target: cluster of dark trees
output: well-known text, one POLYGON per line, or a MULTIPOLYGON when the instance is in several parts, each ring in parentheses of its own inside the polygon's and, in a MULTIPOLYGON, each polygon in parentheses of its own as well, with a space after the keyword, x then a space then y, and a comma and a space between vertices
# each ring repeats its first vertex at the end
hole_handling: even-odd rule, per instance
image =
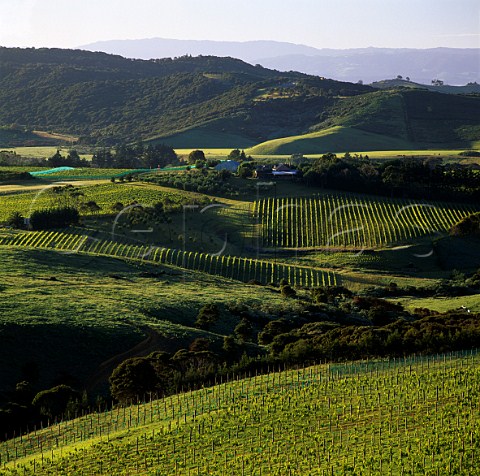
POLYGON ((66 157, 62 156, 59 150, 52 156, 47 159, 45 164, 53 168, 65 166, 72 167, 90 167, 90 162, 86 159, 81 158, 75 149, 69 151, 66 157))
POLYGON ((460 221, 454 225, 450 231, 451 235, 456 236, 480 236, 480 213, 475 213, 464 218, 460 221))
POLYGON ((184 173, 165 173, 156 175, 152 177, 145 178, 142 180, 165 186, 172 187, 182 190, 192 191, 204 194, 222 195, 229 196, 238 196, 243 191, 232 181, 232 174, 226 170, 219 171, 203 168, 198 170, 194 169, 185 171, 184 173))
POLYGON ((0 182, 12 182, 19 181, 32 180, 35 178, 27 172, 19 172, 12 170, 3 170, 5 171, 0 171, 0 182))
POLYGON ((370 160, 366 157, 351 157, 348 153, 342 158, 330 153, 325 155, 321 158, 301 165, 304 181, 307 185, 363 193, 367 190, 372 193, 396 197, 431 199, 476 201, 480 200, 480 174, 471 167, 441 163, 441 160, 433 158, 423 160, 411 158, 405 158, 391 161, 377 162, 370 160))
POLYGON ((80 217, 79 212, 75 207, 62 207, 60 208, 55 208, 35 211, 30 215, 29 222, 30 228, 33 230, 44 230, 56 228, 64 228, 73 225, 77 225, 80 217))
POLYGON ((146 145, 139 143, 135 145, 119 145, 114 147, 113 150, 107 149, 97 152, 93 155, 91 165, 95 167, 106 168, 161 168, 170 165, 178 165, 178 158, 173 148, 164 144, 146 145))

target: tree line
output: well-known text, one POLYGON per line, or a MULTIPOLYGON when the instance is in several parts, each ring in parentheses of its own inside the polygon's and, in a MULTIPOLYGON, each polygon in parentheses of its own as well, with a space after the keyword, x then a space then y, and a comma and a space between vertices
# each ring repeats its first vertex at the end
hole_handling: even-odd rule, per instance
POLYGON ((320 159, 305 161, 299 167, 303 175, 303 180, 307 185, 348 191, 360 193, 370 193, 395 197, 437 200, 457 200, 474 202, 480 200, 480 174, 472 167, 455 164, 445 164, 437 158, 418 159, 412 158, 405 158, 382 162, 376 162, 365 156, 353 156, 347 152, 342 158, 330 153, 323 155, 320 159))

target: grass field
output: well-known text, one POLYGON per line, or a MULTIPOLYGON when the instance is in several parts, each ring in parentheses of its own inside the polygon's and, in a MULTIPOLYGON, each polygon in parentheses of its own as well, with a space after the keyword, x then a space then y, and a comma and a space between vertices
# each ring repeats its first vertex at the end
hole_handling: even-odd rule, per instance
MULTIPOLYGON (((6 148, 1 150, 5 150, 15 152, 19 155, 24 157, 41 158, 48 158, 52 156, 59 150, 62 156, 67 156, 69 151, 71 147, 47 146, 33 146, 29 147, 27 146, 25 147, 20 147, 6 148)), ((85 154, 79 153, 80 157, 85 158, 89 160, 92 158, 92 154, 85 154)))
POLYGON ((466 308, 470 310, 470 312, 476 313, 480 313, 480 295, 474 295, 472 296, 464 296, 444 298, 443 297, 435 298, 427 298, 423 299, 411 297, 405 297, 395 301, 404 304, 407 309, 413 310, 417 308, 425 308, 440 312, 446 312, 452 310, 457 310, 466 308))
POLYGON ((0 280, 0 331, 2 338, 0 350, 1 371, 0 392, 10 391, 18 381, 24 379, 29 366, 34 365, 39 373, 35 384, 45 389, 61 380, 82 387, 103 361, 132 347, 145 338, 143 327, 147 326, 160 336, 158 346, 167 351, 175 351, 190 344, 197 337, 208 337, 220 347, 224 335, 231 334, 240 319, 228 313, 227 306, 246 303, 267 319, 272 318, 279 313, 295 313, 299 308, 295 302, 286 302, 277 290, 260 286, 246 285, 231 280, 160 264, 150 265, 146 262, 56 251, 22 248, 9 248, 2 246, 0 250, 2 273, 0 280), (222 318, 208 332, 197 329, 193 324, 200 308, 206 303, 216 302, 221 308, 222 318))
MULTIPOLYGON (((354 147, 348 150, 345 146, 335 152, 338 156, 342 156, 348 151, 351 155, 358 154, 367 155, 372 159, 380 160, 384 159, 389 160, 407 157, 417 157, 421 158, 440 157, 447 162, 476 163, 480 163, 480 158, 465 158, 458 155, 466 149, 442 149, 428 148, 422 149, 412 148, 393 150, 360 150, 354 147)), ((288 162, 292 153, 283 153, 253 152, 253 148, 245 149, 246 153, 252 155, 254 159, 266 160, 268 162, 288 162)), ((199 146, 199 149, 203 150, 207 158, 215 158, 226 159, 232 149, 218 148, 207 148, 199 146)), ((325 150, 324 152, 314 153, 304 153, 304 157, 313 159, 320 158, 324 153, 333 152, 332 150, 325 150)), ((187 148, 175 149, 178 155, 186 156, 190 153, 192 149, 187 148)))
POLYGON ((288 475, 349 475, 374 476, 415 474, 430 475, 446 474, 473 475, 480 471, 479 459, 480 441, 478 436, 480 363, 479 354, 473 353, 392 361, 333 364, 256 376, 166 398, 70 421, 0 444, 4 475, 36 475, 59 474, 84 475, 154 475, 205 474, 226 475, 255 474, 288 475))
POLYGON ((257 145, 245 151, 254 156, 258 154, 263 155, 281 155, 298 153, 307 154, 315 154, 331 152, 339 152, 347 150, 366 151, 372 150, 413 149, 415 145, 404 140, 368 132, 353 128, 340 126, 337 126, 317 132, 271 140, 257 145))

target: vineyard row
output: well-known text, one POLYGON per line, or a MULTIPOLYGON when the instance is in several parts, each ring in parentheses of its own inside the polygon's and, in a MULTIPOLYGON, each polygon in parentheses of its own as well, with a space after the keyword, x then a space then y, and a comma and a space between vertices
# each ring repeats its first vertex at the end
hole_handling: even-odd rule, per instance
POLYGON ((0 245, 48 249, 70 254, 81 253, 138 260, 149 263, 170 265, 193 271, 198 271, 244 282, 255 281, 265 284, 278 282, 283 279, 296 286, 314 287, 338 284, 335 273, 317 269, 233 256, 215 255, 204 253, 151 246, 141 246, 121 243, 116 241, 102 240, 85 235, 74 234, 55 231, 40 231, 0 236, 0 245))
POLYGON ((438 203, 422 203, 404 200, 374 200, 340 195, 328 196, 314 198, 292 197, 275 199, 271 198, 255 201, 253 208, 253 215, 261 225, 263 246, 296 248, 307 247, 335 247, 342 246, 360 248, 368 248, 408 242, 419 237, 438 235, 446 232, 459 220, 478 210, 475 206, 438 203))

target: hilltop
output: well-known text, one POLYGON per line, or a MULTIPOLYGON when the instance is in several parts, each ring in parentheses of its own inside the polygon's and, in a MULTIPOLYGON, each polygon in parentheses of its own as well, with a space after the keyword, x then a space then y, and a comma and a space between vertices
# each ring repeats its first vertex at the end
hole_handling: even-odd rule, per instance
POLYGON ((219 121, 215 130, 236 133, 235 146, 241 138, 256 143, 284 132, 300 134, 308 124, 315 122, 318 111, 328 98, 339 94, 353 95, 371 91, 371 87, 308 77, 300 73, 283 73, 253 66, 233 58, 203 57, 186 57, 149 61, 125 59, 119 56, 75 50, 0 48, 0 67, 2 71, 0 82, 0 99, 3 106, 0 112, 0 125, 19 124, 29 129, 53 131, 82 136, 84 142, 112 141, 119 142, 160 137, 219 121))
POLYGON ((398 88, 419 89, 428 90, 434 92, 438 92, 450 94, 480 94, 480 85, 476 82, 471 82, 463 86, 454 86, 446 84, 442 81, 428 84, 423 84, 399 77, 399 78, 376 81, 370 84, 373 87, 380 89, 394 89, 398 88))
POLYGON ((473 81, 479 81, 478 60, 479 50, 474 48, 436 48, 424 49, 402 48, 363 48, 343 49, 317 48, 301 44, 266 40, 241 42, 229 41, 183 40, 159 38, 101 41, 82 46, 82 49, 117 54, 131 58, 139 58, 143 59, 197 55, 232 56, 252 64, 260 64, 265 67, 285 71, 300 71, 307 74, 326 76, 337 80, 355 82, 361 79, 366 83, 404 74, 419 82, 429 83, 433 78, 439 78, 450 84, 458 85, 473 81))

